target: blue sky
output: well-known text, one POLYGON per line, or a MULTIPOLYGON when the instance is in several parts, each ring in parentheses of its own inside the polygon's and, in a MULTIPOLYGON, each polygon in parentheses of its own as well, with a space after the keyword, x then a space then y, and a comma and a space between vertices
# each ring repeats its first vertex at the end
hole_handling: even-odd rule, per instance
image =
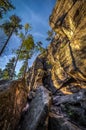
MULTIPOLYGON (((44 1, 40 0, 13 0, 13 4, 16 8, 16 9, 10 12, 6 15, 5 16, 4 18, 7 19, 11 14, 15 14, 19 16, 22 20, 22 24, 24 25, 25 23, 29 23, 32 27, 32 31, 30 32, 34 37, 35 42, 40 41, 44 42, 43 43, 43 46, 46 47, 49 43, 45 40, 47 36, 47 31, 50 29, 49 24, 49 17, 55 4, 56 0, 42 0, 44 1)), ((4 56, 0 58, 0 67, 3 67, 4 68, 6 62, 8 62, 8 59, 13 56, 12 55, 11 50, 15 48, 19 48, 18 47, 20 44, 20 42, 18 38, 14 35, 13 35, 5 51, 5 55, 2 55, 4 56)), ((32 64, 33 58, 30 62, 30 66, 32 64)), ((17 68, 18 70, 19 66, 19 64, 17 68)))

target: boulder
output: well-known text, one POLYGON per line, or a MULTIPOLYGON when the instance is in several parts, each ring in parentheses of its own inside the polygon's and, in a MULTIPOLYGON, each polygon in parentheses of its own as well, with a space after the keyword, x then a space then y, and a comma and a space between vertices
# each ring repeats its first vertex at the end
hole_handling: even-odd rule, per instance
POLYGON ((50 107, 51 101, 50 93, 47 89, 42 86, 40 86, 37 90, 34 98, 30 104, 30 106, 26 114, 25 116, 24 114, 24 118, 22 124, 21 122, 21 126, 19 126, 19 130, 47 130, 48 120, 48 115, 50 107))
MULTIPOLYGON (((63 112, 63 116, 65 114, 68 118, 70 120, 74 122, 75 122, 76 125, 83 127, 84 130, 86 127, 86 89, 83 89, 77 93, 71 94, 70 95, 56 96, 53 97, 53 105, 55 105, 51 108, 51 112, 55 113, 56 114, 59 112, 61 112, 61 115, 63 112)), ((58 117, 58 121, 60 122, 59 119, 58 117)), ((65 117, 64 118, 65 120, 65 117)))

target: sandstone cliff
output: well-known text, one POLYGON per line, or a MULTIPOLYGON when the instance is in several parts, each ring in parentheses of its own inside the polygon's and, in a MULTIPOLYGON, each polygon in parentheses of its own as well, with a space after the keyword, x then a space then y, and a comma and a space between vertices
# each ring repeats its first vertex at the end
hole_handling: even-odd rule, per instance
POLYGON ((65 0, 58 0, 54 9, 53 10, 52 14, 50 17, 50 25, 55 32, 56 34, 54 38, 49 46, 47 51, 39 56, 38 57, 34 63, 33 66, 30 71, 29 77, 29 86, 30 88, 35 87, 35 89, 38 85, 40 80, 40 84, 43 84, 43 78, 48 75, 50 75, 50 79, 54 87, 59 88, 62 86, 67 86, 68 86, 68 89, 72 89, 72 86, 76 86, 74 87, 78 89, 80 88, 84 88, 85 87, 86 79, 86 27, 85 29, 86 23, 86 1, 84 0, 69 0, 71 1, 65 0), (68 85, 71 83, 71 87, 69 87, 68 85), (70 83, 65 84, 67 83, 65 82, 70 82, 70 83))
MULTIPOLYGON (((20 122, 19 126, 15 129, 22 130, 77 130, 85 130, 86 128, 86 26, 86 0, 57 0, 55 7, 50 17, 50 25, 55 32, 55 36, 52 40, 46 51, 38 56, 34 62, 32 67, 29 70, 27 79, 28 87, 29 91, 34 91, 35 95, 35 97, 30 99, 32 100, 29 105, 30 105, 29 109, 28 109, 20 122)), ((16 96, 17 92, 18 86, 16 86, 14 91, 13 92, 14 94, 9 94, 11 95, 12 108, 14 108, 16 100, 16 96), (12 100, 13 96, 14 95, 15 95, 15 100, 12 100)), ((18 103, 14 110, 18 111, 17 110, 17 105, 19 109, 19 116, 16 118, 17 122, 20 116, 20 112, 24 105, 24 101, 23 106, 18 103)), ((22 90, 22 94, 18 94, 18 98, 17 102, 23 101, 24 94, 22 90)), ((6 119, 2 125, 4 129, 1 130, 7 130, 5 125, 7 120, 7 117, 6 119)), ((9 110, 9 114, 14 113, 14 112, 9 110)), ((16 115, 15 113, 12 117, 13 117, 17 116, 16 115)), ((4 110, 8 111, 8 107, 4 110)), ((13 130, 15 128, 13 128, 9 130, 13 130)), ((10 118, 8 122, 10 122, 10 118)), ((15 123, 15 119, 13 119, 14 121, 15 123)), ((21 91, 21 89, 18 90, 21 91)), ((2 105, 1 108, 3 108, 2 105)), ((7 115, 6 113, 5 116, 7 115)))
POLYGON ((85 129, 86 127, 86 96, 85 92, 86 86, 86 26, 86 1, 84 0, 57 0, 56 5, 50 17, 50 25, 55 32, 55 36, 52 40, 46 52, 38 56, 32 67, 29 71, 28 81, 29 89, 35 89, 39 87, 42 85, 52 92, 53 103, 51 106, 51 110, 49 116, 50 116, 49 121, 51 125, 49 125, 49 130, 58 130, 56 129, 66 130, 85 129), (72 100, 71 96, 73 96, 72 100))

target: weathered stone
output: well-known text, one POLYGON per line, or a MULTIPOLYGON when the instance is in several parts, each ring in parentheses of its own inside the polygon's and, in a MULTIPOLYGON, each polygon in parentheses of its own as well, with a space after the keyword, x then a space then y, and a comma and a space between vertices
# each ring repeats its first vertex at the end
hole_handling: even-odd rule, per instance
POLYGON ((49 126, 49 129, 56 130, 57 128, 63 130, 69 130, 82 129, 82 128, 78 128, 78 125, 83 127, 83 129, 86 127, 85 120, 86 122, 86 101, 85 90, 81 90, 86 88, 86 35, 85 37, 86 29, 85 27, 86 23, 86 0, 57 0, 57 2, 51 16, 50 17, 50 24, 52 28, 55 32, 56 33, 54 38, 52 39, 51 43, 48 47, 46 55, 42 55, 37 58, 32 68, 31 74, 28 75, 32 77, 29 81, 30 87, 36 88, 42 84, 49 90, 52 92, 56 99, 55 99, 53 103, 55 109, 56 118, 54 114, 54 117, 55 118, 50 117, 49 121, 50 122, 54 124, 55 123, 56 128, 55 128, 53 124, 52 127, 49 122, 49 126), (74 121, 74 124, 63 117, 61 119, 61 115, 57 115, 60 110, 63 115, 65 113, 68 119, 74 121), (63 121, 63 125, 61 127, 61 121, 63 121), (55 122, 60 122, 58 127, 57 125, 58 123, 55 122), (47 64, 51 66, 48 68, 47 64), (76 119, 76 114, 78 117, 78 119, 76 119), (61 91, 60 94, 57 92, 61 91), (67 95, 69 94, 74 94, 72 95, 67 95))
POLYGON ((28 76, 27 80, 29 89, 30 90, 36 89, 38 86, 43 85, 42 80, 44 73, 44 68, 43 63, 44 63, 46 58, 39 56, 38 56, 33 64, 33 65, 29 70, 28 76))
POLYGON ((68 121, 63 115, 58 115, 51 113, 49 115, 49 128, 47 129, 52 130, 83 130, 81 129, 77 126, 72 123, 70 122, 72 121, 68 121))
POLYGON ((50 63, 48 63, 47 54, 46 55, 46 56, 42 54, 43 55, 39 55, 36 59, 32 67, 29 71, 29 74, 27 79, 28 85, 30 90, 33 90, 37 88, 38 86, 43 85, 49 90, 52 91, 53 94, 56 90, 53 84, 53 82, 51 78, 51 72, 50 71, 52 67, 50 63))
POLYGON ((1 83, 0 88, 0 130, 14 130, 16 126, 17 125, 20 118, 21 112, 23 107, 24 107, 26 100, 27 93, 27 89, 25 87, 25 81, 23 80, 19 80, 21 81, 17 81, 5 82, 5 84, 1 83))
MULTIPOLYGON (((29 94, 28 99, 32 102, 28 106, 22 120, 19 125, 19 130, 75 130, 86 130, 86 72, 86 18, 86 0, 58 0, 50 18, 50 24, 52 28, 55 32, 55 36, 52 40, 51 43, 46 51, 38 56, 35 61, 33 65, 29 70, 27 81, 29 90, 37 90, 35 95, 31 93, 29 94), (51 98, 49 94, 50 90, 53 94, 53 103, 49 113, 51 98), (48 122, 48 113, 49 115, 49 125, 48 122), (70 93, 72 95, 66 95, 70 93), (43 87, 39 87, 42 85, 43 87)), ((25 103, 26 93, 25 85, 23 81, 18 81, 12 82, 2 81, 2 83, 0 81, 0 130, 13 130, 17 124, 19 120, 21 111, 25 103), (5 85, 2 85, 3 82, 5 82, 5 85)))
POLYGON ((85 106, 86 102, 86 89, 84 89, 79 92, 74 94, 61 96, 55 96, 53 99, 53 104, 56 105, 51 108, 51 112, 56 113, 56 115, 58 111, 62 113, 65 113, 67 117, 71 118, 71 121, 76 122, 78 125, 83 127, 84 129, 86 126, 86 113, 85 115, 86 111, 86 104, 85 106))
MULTIPOLYGON (((86 89, 83 89, 79 92, 74 94, 62 96, 57 96, 54 98, 53 99, 53 104, 54 102, 56 106, 57 105, 68 103, 74 104, 75 103, 81 103, 86 102, 86 89)), ((83 105, 83 107, 84 107, 84 106, 83 105)), ((85 109, 86 109, 86 108, 85 107, 85 109)))
POLYGON ((86 0, 66 0, 58 0, 51 16, 50 17, 50 24, 51 26, 59 36, 59 37, 61 40, 56 56, 56 59, 59 60, 60 64, 64 71, 65 71, 76 79, 82 80, 86 81, 86 46, 86 40, 85 36, 86 30, 85 25, 86 27, 86 0))
POLYGON ((47 130, 47 122, 49 110, 51 101, 50 93, 47 89, 42 86, 41 86, 37 89, 35 97, 32 101, 26 115, 25 116, 24 120, 23 121, 23 122, 19 128, 19 130, 47 130))

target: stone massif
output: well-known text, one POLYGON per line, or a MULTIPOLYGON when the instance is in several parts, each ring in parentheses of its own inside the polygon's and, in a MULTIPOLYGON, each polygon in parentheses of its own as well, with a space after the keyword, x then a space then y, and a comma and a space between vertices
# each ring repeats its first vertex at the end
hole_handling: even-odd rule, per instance
POLYGON ((80 130, 84 130, 86 127, 86 89, 86 38, 86 27, 85 29, 86 23, 86 0, 57 0, 57 2, 50 17, 50 24, 56 35, 55 36, 52 40, 51 43, 45 53, 42 54, 38 56, 32 67, 29 72, 30 73, 28 77, 31 77, 28 84, 30 89, 34 89, 38 87, 41 83, 45 87, 52 92, 53 96, 52 95, 53 100, 49 116, 49 130, 76 130, 74 129, 80 130))
POLYGON ((0 130, 14 130, 16 126, 17 125, 20 118, 22 108, 23 108, 26 103, 26 99, 27 93, 25 86, 25 83, 23 79, 23 81, 19 80, 21 81, 12 81, 14 82, 8 81, 10 82, 6 81, 6 84, 4 80, 0 85, 0 130))
POLYGON ((69 93, 78 91, 80 88, 84 88, 86 86, 85 82, 86 82, 86 38, 86 27, 85 29, 86 21, 86 1, 84 0, 80 1, 82 0, 58 0, 54 9, 53 10, 52 14, 50 17, 50 24, 53 30, 54 30, 56 34, 54 38, 52 39, 51 43, 48 48, 46 52, 38 57, 34 63, 32 68, 30 69, 29 74, 30 72, 28 79, 30 79, 29 82, 29 88, 35 87, 36 88, 40 81, 40 84, 44 84, 43 83, 49 86, 49 89, 54 86, 56 88, 62 88, 62 91, 64 91, 64 93, 69 93), (64 89, 62 86, 66 87, 64 89), (48 80, 46 81, 43 80, 48 80))
MULTIPOLYGON (((57 0, 55 7, 53 10, 52 14, 50 17, 50 24, 52 28, 55 32, 55 36, 52 40, 51 43, 46 51, 38 56, 35 61, 33 65, 29 70, 29 72, 27 80, 29 91, 36 91, 36 95, 35 96, 32 100, 29 108, 25 113, 22 120, 19 125, 16 129, 25 130, 81 130, 85 130, 86 128, 86 26, 86 0, 57 0), (50 96, 49 92, 50 93, 51 91, 52 95, 50 96), (40 86, 44 86, 45 87, 40 87, 40 86), (52 103, 51 101, 52 98, 52 103)), ((18 84, 14 85, 11 84, 11 86, 15 86, 11 88, 9 83, 9 85, 5 85, 5 90, 5 91, 0 92, 0 115, 3 115, 0 117, 0 126, 1 130, 8 130, 6 129, 14 130, 14 127, 20 116, 20 112, 23 107, 24 103, 21 105, 24 96, 25 90, 22 86, 22 90, 21 92, 21 87, 18 87, 18 84), (6 86, 10 86, 8 90, 6 86), (4 122, 1 122, 2 118, 4 122), (5 112, 1 111, 4 110, 5 112), (6 104, 3 103, 6 102, 6 104)))
MULTIPOLYGON (((60 42, 58 46, 57 52, 56 50, 55 56, 56 60, 59 60, 60 64, 64 71, 70 75, 72 77, 78 80, 86 81, 86 46, 86 21, 86 1, 84 0, 80 1, 82 0, 58 0, 56 5, 51 16, 50 17, 50 24, 54 31, 56 32, 57 36, 56 36, 59 41, 60 39, 60 42)), ((57 43, 55 44, 58 44, 58 42, 56 39, 57 43)))

